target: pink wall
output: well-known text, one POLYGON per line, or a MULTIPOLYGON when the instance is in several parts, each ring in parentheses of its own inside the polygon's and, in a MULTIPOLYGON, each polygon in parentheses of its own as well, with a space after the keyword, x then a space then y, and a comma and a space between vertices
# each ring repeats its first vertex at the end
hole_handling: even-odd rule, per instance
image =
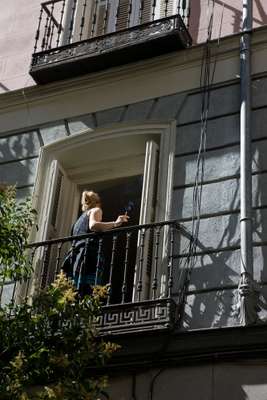
POLYGON ((37 26, 41 0, 7 0, 0 14, 0 93, 1 93, 21 88, 34 84, 28 73, 33 46, 35 33, 37 26))
MULTIPOLYGON (((215 0, 213 26, 212 33, 213 31, 212 37, 217 38, 220 36, 227 36, 239 32, 242 18, 242 0, 215 0)), ((195 43, 200 43, 206 40, 207 36, 207 30, 209 18, 209 13, 212 8, 212 0, 191 0, 190 32, 195 43)), ((254 28, 267 24, 267 0, 253 0, 253 24, 254 28)))
MULTIPOLYGON (((4 10, 0 14, 0 93, 23 88, 34 84, 28 73, 34 42, 34 38, 37 26, 41 0, 6 0, 4 10)), ((218 37, 221 25, 221 36, 230 35, 239 31, 240 27, 242 0, 215 0, 213 32, 213 38, 218 37)), ((208 19, 208 9, 211 8, 212 0, 191 0, 190 32, 195 43, 200 43, 206 40, 208 19)), ((267 24, 267 0, 254 0, 254 28, 267 24)))

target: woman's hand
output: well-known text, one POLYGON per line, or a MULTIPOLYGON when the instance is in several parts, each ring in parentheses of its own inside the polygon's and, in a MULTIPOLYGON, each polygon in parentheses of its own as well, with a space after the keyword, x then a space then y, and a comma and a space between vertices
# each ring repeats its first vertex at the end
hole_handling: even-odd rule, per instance
POLYGON ((126 214, 122 214, 124 215, 119 215, 114 223, 114 227, 118 227, 122 225, 123 223, 127 223, 129 219, 129 216, 126 214))

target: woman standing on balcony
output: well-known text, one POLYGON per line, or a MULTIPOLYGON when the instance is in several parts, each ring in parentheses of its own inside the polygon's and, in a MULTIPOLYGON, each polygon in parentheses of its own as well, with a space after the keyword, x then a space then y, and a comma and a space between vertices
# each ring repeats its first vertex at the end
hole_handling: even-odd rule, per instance
MULTIPOLYGON (((88 240, 84 239, 78 240, 73 242, 72 248, 68 253, 63 263, 62 267, 67 276, 72 279, 81 296, 91 293, 91 287, 96 284, 101 284, 101 278, 103 271, 103 257, 99 252, 99 243, 97 237, 90 236, 88 240)), ((115 221, 107 222, 102 222, 102 215, 101 200, 98 194, 92 191, 84 191, 82 194, 81 203, 83 212, 74 225, 72 229, 72 234, 73 236, 97 232, 104 232, 118 227, 127 222, 129 218, 127 214, 119 215, 115 221)))

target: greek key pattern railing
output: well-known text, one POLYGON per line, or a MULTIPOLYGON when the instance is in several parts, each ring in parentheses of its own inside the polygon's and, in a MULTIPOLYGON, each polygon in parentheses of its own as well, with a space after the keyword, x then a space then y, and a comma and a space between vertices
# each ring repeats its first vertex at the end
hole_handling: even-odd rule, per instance
POLYGON ((103 307, 103 311, 101 316, 98 321, 97 326, 103 334, 108 333, 120 333, 149 330, 166 329, 171 328, 175 325, 177 313, 176 310, 177 306, 172 299, 157 299, 159 300, 154 300, 127 304, 107 307, 103 307))

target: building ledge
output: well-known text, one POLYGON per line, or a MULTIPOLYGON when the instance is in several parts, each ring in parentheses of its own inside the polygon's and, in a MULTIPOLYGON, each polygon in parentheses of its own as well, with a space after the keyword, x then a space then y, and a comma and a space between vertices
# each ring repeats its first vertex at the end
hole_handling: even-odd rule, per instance
POLYGON ((187 366, 199 364, 204 364, 212 362, 222 362, 255 359, 267 359, 267 324, 246 327, 240 326, 205 329, 190 331, 180 331, 176 329, 160 330, 156 333, 152 331, 122 336, 111 336, 111 340, 121 346, 119 351, 115 354, 109 364, 109 374, 121 373, 122 370, 126 373, 130 371, 134 371, 142 369, 146 370, 151 367, 156 368, 163 368, 175 366, 187 366))

